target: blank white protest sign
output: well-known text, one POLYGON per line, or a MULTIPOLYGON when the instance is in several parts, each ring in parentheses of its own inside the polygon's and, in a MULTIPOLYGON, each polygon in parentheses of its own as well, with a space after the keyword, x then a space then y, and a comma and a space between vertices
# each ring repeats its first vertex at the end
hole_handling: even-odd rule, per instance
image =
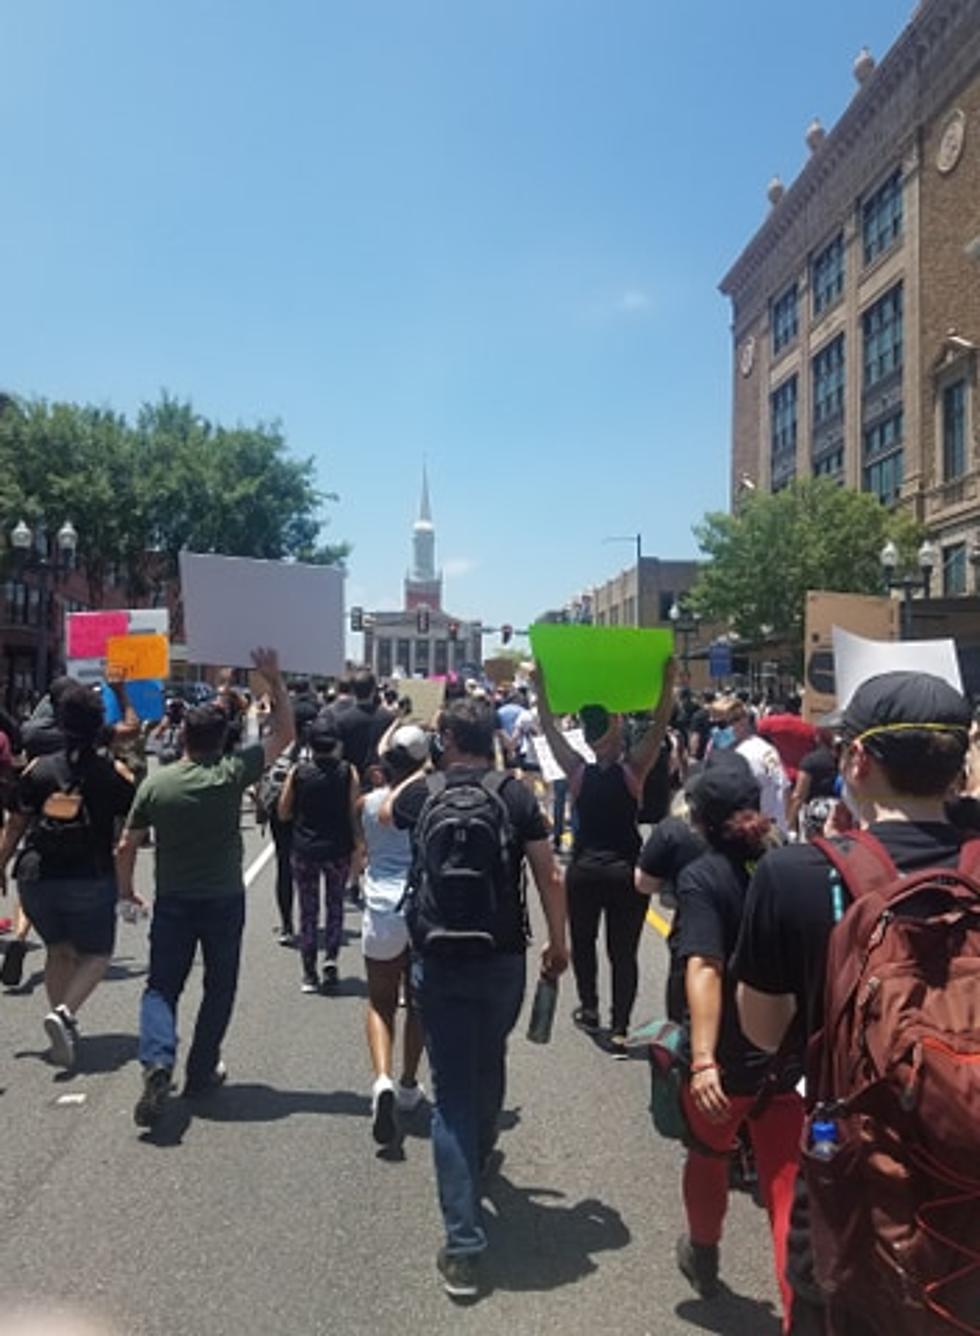
POLYGON ((263 645, 277 650, 281 668, 287 672, 339 676, 345 666, 344 604, 344 573, 340 568, 181 552, 180 567, 188 661, 208 666, 251 667, 251 650, 263 645))

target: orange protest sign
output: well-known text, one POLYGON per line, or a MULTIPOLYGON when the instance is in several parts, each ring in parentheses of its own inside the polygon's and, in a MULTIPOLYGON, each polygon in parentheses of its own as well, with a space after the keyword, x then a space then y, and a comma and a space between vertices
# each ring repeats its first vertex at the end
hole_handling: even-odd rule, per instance
POLYGON ((169 642, 164 634, 135 634, 123 636, 112 636, 108 638, 106 648, 107 667, 120 670, 127 680, 164 679, 169 674, 169 642))

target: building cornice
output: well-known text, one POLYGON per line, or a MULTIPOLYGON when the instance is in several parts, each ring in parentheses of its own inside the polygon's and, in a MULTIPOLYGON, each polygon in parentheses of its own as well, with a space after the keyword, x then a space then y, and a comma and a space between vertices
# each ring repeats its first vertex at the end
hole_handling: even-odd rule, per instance
MULTIPOLYGON (((913 17, 797 177, 721 281, 720 290, 735 301, 756 284, 763 269, 786 269, 786 279, 801 257, 799 247, 792 245, 792 255, 779 255, 780 245, 805 223, 815 197, 820 196, 819 216, 842 223, 871 177, 906 150, 917 126, 939 112, 980 65, 980 0, 924 0, 913 17), (846 170, 862 146, 860 171, 846 170)), ((784 280, 774 272, 766 290, 784 280)))

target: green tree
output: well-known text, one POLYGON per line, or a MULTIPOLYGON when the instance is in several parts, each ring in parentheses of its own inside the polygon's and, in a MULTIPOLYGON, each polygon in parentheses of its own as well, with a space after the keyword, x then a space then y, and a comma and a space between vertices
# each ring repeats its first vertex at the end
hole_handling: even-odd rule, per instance
POLYGON ((871 594, 885 592, 879 553, 889 538, 895 541, 904 559, 911 564, 924 532, 905 512, 887 510, 874 495, 843 488, 824 478, 803 480, 773 495, 755 493, 749 496, 736 514, 709 513, 694 532, 707 560, 690 599, 693 607, 712 620, 728 622, 737 634, 751 640, 772 633, 798 647, 802 658, 806 594, 810 589, 871 594))

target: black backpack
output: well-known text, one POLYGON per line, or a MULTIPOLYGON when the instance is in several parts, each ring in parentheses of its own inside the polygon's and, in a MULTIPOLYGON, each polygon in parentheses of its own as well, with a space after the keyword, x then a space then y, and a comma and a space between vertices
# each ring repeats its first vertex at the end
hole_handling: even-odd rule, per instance
POLYGON ((500 790, 514 776, 502 771, 487 771, 483 776, 453 781, 440 772, 426 780, 429 793, 415 828, 413 863, 408 881, 406 917, 414 948, 422 953, 452 956, 476 956, 512 947, 526 935, 523 898, 513 862, 514 833, 509 811, 500 790))

